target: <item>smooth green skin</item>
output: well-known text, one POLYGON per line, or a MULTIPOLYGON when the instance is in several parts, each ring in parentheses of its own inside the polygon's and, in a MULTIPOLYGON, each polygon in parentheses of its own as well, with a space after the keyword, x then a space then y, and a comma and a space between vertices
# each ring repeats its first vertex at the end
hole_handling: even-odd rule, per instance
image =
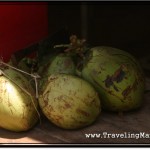
POLYGON ((51 122, 60 127, 66 129, 77 129, 83 127, 84 127, 93 123, 99 115, 101 111, 100 98, 99 100, 98 94, 95 90, 89 83, 82 79, 71 75, 63 74, 54 74, 56 75, 51 75, 48 79, 47 85, 45 89, 39 98, 39 104, 41 109, 45 115, 51 122))
POLYGON ((8 130, 17 132, 26 131, 30 129, 37 123, 38 119, 37 111, 36 110, 33 104, 34 101, 34 103, 37 108, 38 104, 38 103, 36 99, 35 98, 35 93, 28 81, 23 75, 11 69, 8 69, 4 71, 15 83, 11 81, 6 77, 4 75, 0 76, 0 127, 1 127, 8 130), (22 87, 28 91, 32 96, 32 98, 21 89, 16 85, 18 85, 22 87))
POLYGON ((107 47, 95 47, 90 50, 89 57, 85 64, 84 65, 83 69, 81 72, 81 76, 86 80, 90 82, 96 89, 99 93, 101 99, 102 105, 102 106, 105 110, 114 111, 127 111, 138 108, 140 107, 143 101, 144 95, 145 84, 144 79, 144 75, 142 70, 136 59, 128 53, 124 51, 115 48, 107 47), (113 86, 107 87, 105 84, 105 82, 107 75, 111 76, 116 72, 117 68, 118 70, 121 66, 122 65, 126 66, 124 68, 125 75, 121 81, 120 82, 114 81, 113 82, 114 86, 113 86), (132 87, 135 82, 136 79, 138 82, 137 88, 133 89, 132 88, 130 92, 125 98, 122 93, 128 86, 132 87), (116 88, 117 86, 118 91, 115 90, 114 85, 116 88))

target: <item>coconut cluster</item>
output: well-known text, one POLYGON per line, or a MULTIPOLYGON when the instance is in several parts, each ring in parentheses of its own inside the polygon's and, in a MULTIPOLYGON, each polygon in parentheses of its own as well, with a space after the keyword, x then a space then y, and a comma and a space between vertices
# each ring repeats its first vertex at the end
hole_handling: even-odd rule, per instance
MULTIPOLYGON (((117 112, 123 112, 137 109, 142 106, 145 86, 144 74, 140 65, 136 59, 130 54, 122 50, 116 48, 101 46, 90 48, 85 47, 84 44, 85 40, 80 40, 75 36, 71 36, 69 45, 60 45, 64 47, 64 51, 57 54, 52 54, 42 59, 42 61, 35 65, 35 60, 33 65, 31 61, 29 65, 25 58, 18 65, 19 68, 28 72, 35 70, 28 66, 36 66, 36 72, 41 77, 38 81, 38 97, 36 97, 35 92, 37 95, 37 83, 35 88, 33 80, 31 80, 15 70, 8 68, 4 69, 0 77, 0 126, 11 131, 23 131, 28 130, 34 126, 38 122, 39 114, 39 109, 46 116, 49 121, 59 127, 66 129, 76 129, 88 126, 95 122, 101 113, 101 110, 117 112)), ((61 46, 58 45, 54 48, 61 46)))

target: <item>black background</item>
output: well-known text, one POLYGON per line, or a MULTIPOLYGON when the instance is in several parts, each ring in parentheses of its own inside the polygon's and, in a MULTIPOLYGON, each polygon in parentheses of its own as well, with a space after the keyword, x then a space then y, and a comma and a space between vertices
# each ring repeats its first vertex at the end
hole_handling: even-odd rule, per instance
POLYGON ((102 45, 115 47, 129 52, 135 56, 140 58, 146 56, 150 55, 149 48, 150 50, 150 37, 149 39, 150 33, 150 2, 116 2, 107 1, 105 2, 100 1, 90 2, 49 2, 49 14, 48 12, 49 20, 49 31, 50 35, 53 31, 58 31, 61 27, 66 26, 71 34, 75 34, 82 38, 83 37, 82 33, 85 28, 86 32, 86 38, 88 43, 93 46, 102 46, 102 45), (85 5, 87 10, 85 16, 87 17, 86 22, 86 27, 84 28, 83 20, 86 20, 82 16, 82 5, 85 5))

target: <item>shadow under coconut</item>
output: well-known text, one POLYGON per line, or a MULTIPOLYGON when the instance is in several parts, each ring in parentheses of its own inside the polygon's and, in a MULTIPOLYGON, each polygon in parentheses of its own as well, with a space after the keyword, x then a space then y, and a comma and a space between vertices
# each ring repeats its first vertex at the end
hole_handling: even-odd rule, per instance
POLYGON ((20 144, 33 144, 40 143, 49 144, 53 144, 68 143, 67 139, 66 141, 65 138, 65 130, 62 129, 56 126, 49 121, 45 116, 41 115, 41 123, 39 122, 33 127, 27 131, 19 132, 15 132, 11 131, 1 128, 0 129, 0 144, 13 144, 11 143, 20 144), (64 137, 62 138, 61 139, 61 135, 62 133, 64 137), (60 133, 60 138, 59 136, 60 133))
POLYGON ((23 143, 23 138, 24 140, 27 136, 27 133, 25 132, 14 132, 10 131, 0 128, 0 144, 10 144, 15 143, 15 144, 19 143, 23 143))
POLYGON ((67 144, 71 143, 78 144, 86 144, 84 143, 90 144, 95 143, 99 144, 104 143, 128 143, 126 144, 133 143, 149 143, 149 139, 147 138, 140 138, 135 140, 135 138, 87 138, 86 139, 85 134, 92 133, 100 133, 102 134, 103 132, 120 134, 125 132, 128 133, 133 133, 137 134, 141 132, 144 133, 149 133, 150 125, 150 120, 149 116, 150 110, 149 103, 150 103, 148 94, 146 97, 142 106, 138 109, 132 111, 126 112, 124 112, 121 116, 116 113, 108 112, 103 110, 97 119, 94 123, 86 127, 74 130, 65 130, 58 127, 48 121, 48 119, 44 118, 43 117, 42 123, 39 127, 39 125, 33 130, 37 131, 39 136, 34 135, 36 134, 29 136, 32 138, 36 139, 41 140, 41 142, 49 144, 67 144))
MULTIPOLYGON (((26 137, 33 131, 31 130, 35 127, 31 128, 30 130, 26 131, 18 132, 12 131, 2 128, 0 128, 0 140, 1 138, 12 139, 19 139, 25 137, 26 137)), ((0 141, 1 143, 1 139, 0 141)))
POLYGON ((9 130, 0 129, 0 143, 9 143, 26 144, 31 143, 35 144, 39 143, 46 144, 67 144, 90 144, 94 143, 98 144, 107 143, 111 144, 112 143, 144 143, 144 144, 149 143, 149 139, 147 138, 138 139, 130 138, 97 138, 86 138, 85 135, 87 134, 98 133, 102 134, 103 132, 120 134, 125 132, 128 133, 149 133, 150 127, 150 120, 149 116, 150 112, 150 107, 149 94, 144 95, 146 96, 144 102, 141 108, 138 109, 133 111, 123 113, 123 116, 119 116, 118 113, 115 113, 103 111, 101 113, 97 119, 94 123, 86 127, 80 129, 72 130, 65 130, 56 126, 49 121, 45 116, 41 115, 41 124, 38 122, 33 128, 28 131, 24 132, 17 132, 19 133, 8 131, 9 130))

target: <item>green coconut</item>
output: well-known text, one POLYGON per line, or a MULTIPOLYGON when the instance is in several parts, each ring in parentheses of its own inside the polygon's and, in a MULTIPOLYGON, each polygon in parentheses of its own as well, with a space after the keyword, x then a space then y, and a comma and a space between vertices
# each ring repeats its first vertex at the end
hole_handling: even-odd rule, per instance
POLYGON ((124 51, 114 48, 110 47, 98 46, 100 47, 95 47, 91 49, 86 57, 86 59, 83 66, 78 71, 82 77, 83 78, 92 84, 99 93, 101 100, 103 109, 111 111, 118 111, 124 112, 122 111, 127 111, 139 108, 142 104, 144 95, 145 84, 144 79, 144 75, 141 67, 137 60, 130 54, 124 51))
POLYGON ((74 75, 60 74, 54 75, 49 76, 48 80, 46 83, 45 89, 40 93, 39 102, 40 107, 45 116, 53 123, 59 127, 66 129, 75 129, 79 128, 84 127, 93 123, 96 119, 100 113, 101 111, 100 98, 99 100, 98 94, 95 90, 89 83, 82 79, 78 77, 72 76, 74 75))
POLYGON ((65 54, 61 53, 60 54, 59 53, 47 68, 46 72, 46 76, 48 76, 52 74, 59 73, 71 74, 74 75, 75 73, 75 65, 71 57, 65 54))
POLYGON ((38 102, 35 98, 35 93, 32 87, 29 83, 27 79, 21 74, 12 69, 8 69, 4 70, 4 75, 3 72, 0 76, 0 123, 0 127, 12 131, 20 132, 22 131, 26 131, 30 129, 37 123, 38 119, 37 106, 38 108, 38 102))
POLYGON ((67 55, 63 53, 61 53, 53 56, 49 59, 49 63, 48 63, 44 66, 42 70, 43 70, 41 74, 41 78, 42 77, 40 81, 40 87, 41 89, 44 85, 48 76, 53 75, 51 74, 61 73, 74 75, 75 73, 75 65, 73 59, 72 61, 72 57, 67 55))

